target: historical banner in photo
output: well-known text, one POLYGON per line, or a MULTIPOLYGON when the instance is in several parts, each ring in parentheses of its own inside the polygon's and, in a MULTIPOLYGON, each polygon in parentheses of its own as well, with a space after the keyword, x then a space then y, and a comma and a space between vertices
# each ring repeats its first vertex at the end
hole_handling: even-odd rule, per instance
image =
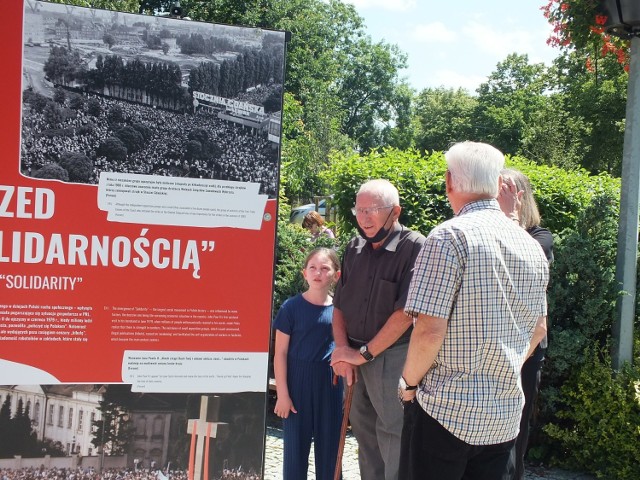
POLYGON ((0 140, 2 147, 0 193, 0 384, 130 383, 134 392, 266 392, 276 220, 285 42, 284 32, 212 24, 26 0, 7 3, 5 15, 18 21, 6 22, 1 34, 5 60, 2 72, 3 110, 0 140))

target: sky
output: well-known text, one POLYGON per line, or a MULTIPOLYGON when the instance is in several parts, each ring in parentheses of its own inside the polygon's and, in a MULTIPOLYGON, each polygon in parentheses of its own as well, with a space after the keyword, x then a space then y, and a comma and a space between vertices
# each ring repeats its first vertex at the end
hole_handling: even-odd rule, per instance
POLYGON ((364 18, 365 28, 374 42, 384 40, 388 43, 395 44, 408 56, 408 68, 400 72, 400 76, 406 78, 411 86, 418 91, 431 87, 464 88, 472 94, 510 53, 527 54, 531 64, 541 62, 549 65, 560 52, 545 43, 552 29, 539 8, 546 4, 546 0, 453 0, 445 1, 423 0, 343 0, 354 5, 358 13, 364 18))

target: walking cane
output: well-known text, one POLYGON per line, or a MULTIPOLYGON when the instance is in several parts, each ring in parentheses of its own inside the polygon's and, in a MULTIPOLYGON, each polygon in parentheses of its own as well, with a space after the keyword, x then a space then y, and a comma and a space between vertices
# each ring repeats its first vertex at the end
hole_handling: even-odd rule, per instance
MULTIPOLYGON (((340 438, 338 448, 337 457, 334 476, 334 480, 340 480, 342 468, 342 460, 346 437, 346 434, 349 421, 349 414, 351 406, 353 393, 353 384, 347 386, 347 392, 344 407, 343 419, 341 427, 340 438)), ((338 379, 337 375, 334 375, 333 380, 334 384, 337 384, 338 379)))

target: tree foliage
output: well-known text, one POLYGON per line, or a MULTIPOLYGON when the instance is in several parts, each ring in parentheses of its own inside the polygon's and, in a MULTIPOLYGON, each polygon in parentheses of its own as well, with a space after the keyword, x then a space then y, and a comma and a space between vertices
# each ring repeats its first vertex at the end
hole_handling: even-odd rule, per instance
POLYGON ((15 413, 11 416, 13 397, 10 393, 6 397, 0 408, 0 431, 2 434, 0 437, 0 458, 12 458, 17 455, 25 457, 32 457, 41 455, 41 446, 37 439, 36 433, 32 428, 29 407, 25 406, 21 397, 17 402, 15 413))
POLYGON ((123 127, 116 128, 113 133, 115 137, 119 139, 123 143, 126 148, 128 153, 133 153, 138 151, 142 149, 145 144, 145 140, 143 135, 136 129, 132 126, 121 126, 123 127))
POLYGON ((617 197, 602 195, 593 198, 588 207, 581 212, 574 226, 563 230, 556 230, 555 255, 549 291, 550 333, 541 399, 541 415, 544 423, 554 423, 555 411, 566 404, 566 399, 560 390, 585 363, 585 350, 592 347, 603 348, 607 346, 610 338, 618 289, 615 279, 615 266, 618 208, 617 197))
POLYGON ((575 52, 560 55, 554 62, 552 73, 554 77, 554 84, 562 98, 564 111, 571 124, 567 122, 568 133, 579 146, 577 152, 581 166, 594 173, 604 171, 619 176, 621 171, 621 166, 626 108, 628 75, 616 60, 609 58, 598 60, 598 69, 592 72, 586 65, 582 54, 575 52))
POLYGON ((320 176, 321 172, 329 166, 329 155, 335 151, 348 151, 352 143, 347 136, 339 133, 340 113, 336 107, 329 102, 325 103, 320 98, 307 105, 307 111, 312 114, 308 117, 309 121, 305 121, 306 114, 302 103, 289 93, 285 93, 283 115, 283 145, 281 155, 281 187, 290 200, 298 199, 303 203, 311 199, 315 194, 328 191, 320 176))
POLYGON ((449 89, 441 87, 438 88, 428 88, 419 93, 416 99, 415 115, 417 126, 415 145, 421 151, 444 151, 453 143, 474 138, 475 130, 474 114, 479 100, 463 89, 449 89))
POLYGON ((613 371, 608 353, 591 347, 585 357, 585 364, 574 374, 575 379, 563 386, 561 390, 565 403, 556 413, 560 421, 549 425, 545 428, 546 433, 558 443, 554 455, 559 462, 569 467, 594 473, 599 478, 609 478, 619 480, 634 480, 640 477, 640 433, 637 428, 640 423, 640 368, 627 365, 619 372, 613 371), (570 455, 560 455, 559 452, 570 452, 570 455))
POLYGON ((130 416, 131 400, 131 385, 123 384, 110 384, 104 386, 104 391, 101 399, 99 403, 99 409, 101 413, 101 418, 92 422, 92 427, 94 434, 93 438, 91 442, 94 446, 109 455, 120 455, 125 454, 128 450, 134 431, 130 416))
POLYGON ((540 164, 552 165, 570 169, 581 167, 594 174, 604 172, 620 175, 621 165, 628 75, 612 57, 598 60, 598 69, 592 72, 585 63, 583 55, 577 52, 565 52, 554 61, 553 67, 530 63, 526 55, 510 54, 478 89, 475 96, 462 90, 444 89, 425 89, 417 95, 414 122, 416 126, 415 145, 421 150, 445 150, 452 142, 469 139, 491 143, 508 155, 521 155, 540 164))
POLYGON ((121 162, 126 160, 127 156, 127 149, 123 142, 119 139, 115 137, 108 137, 99 147, 96 152, 97 155, 106 157, 109 161, 121 162))
POLYGON ((60 157, 58 164, 67 171, 69 180, 70 182, 83 183, 88 183, 92 173, 93 167, 93 163, 85 154, 74 152, 65 152, 60 157))
POLYGON ((382 42, 373 44, 368 37, 355 42, 347 52, 345 70, 340 77, 337 94, 341 101, 341 106, 344 116, 342 131, 350 137, 358 140, 360 151, 366 151, 377 147, 383 143, 382 130, 377 126, 377 122, 387 123, 392 120, 391 115, 394 101, 398 100, 396 89, 397 85, 396 79, 398 70, 406 66, 406 55, 402 54, 397 47, 382 42))
POLYGON ((478 102, 474 117, 477 128, 476 139, 492 144, 502 151, 509 154, 518 154, 522 152, 522 142, 532 121, 532 117, 541 110, 549 110, 544 108, 549 99, 544 94, 547 88, 546 70, 543 64, 530 64, 527 55, 510 54, 504 61, 498 63, 495 71, 491 73, 487 81, 480 85, 478 89, 478 102))
POLYGON ((65 169, 56 163, 48 163, 38 170, 33 172, 31 176, 35 178, 48 179, 55 179, 65 181, 69 181, 69 175, 66 169, 65 169))
POLYGON ((607 13, 603 7, 604 2, 600 0, 548 0, 547 4, 542 9, 545 17, 553 27, 553 33, 548 40, 549 44, 565 50, 575 49, 584 52, 588 58, 588 64, 600 57, 614 56, 619 63, 624 65, 628 65, 628 41, 610 35, 605 32, 605 26, 607 22, 607 13))

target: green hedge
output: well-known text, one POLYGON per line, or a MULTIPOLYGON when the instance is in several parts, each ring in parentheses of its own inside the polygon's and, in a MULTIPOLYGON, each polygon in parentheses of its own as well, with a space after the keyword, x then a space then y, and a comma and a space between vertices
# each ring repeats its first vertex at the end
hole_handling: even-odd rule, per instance
MULTIPOLYGON (((416 150, 401 151, 394 149, 387 149, 381 152, 375 152, 362 156, 355 153, 349 155, 337 154, 332 157, 330 167, 323 174, 324 181, 329 185, 339 212, 341 225, 349 229, 355 227, 355 220, 349 210, 354 204, 356 192, 361 184, 368 179, 385 178, 392 182, 399 190, 403 212, 400 220, 403 224, 427 234, 436 225, 453 216, 445 192, 444 179, 446 164, 442 152, 434 152, 425 158, 416 150)), ((507 166, 521 170, 530 178, 543 220, 543 225, 556 234, 567 228, 574 228, 579 214, 588 206, 592 198, 603 195, 619 198, 619 180, 606 175, 593 176, 584 170, 565 171, 556 167, 537 165, 521 157, 507 158, 507 166)))
POLYGON ((615 480, 636 480, 640 478, 640 368, 627 365, 618 374, 614 374, 608 356, 608 351, 591 351, 586 357, 586 362, 574 377, 561 389, 565 407, 557 412, 558 422, 547 425, 545 430, 550 437, 559 443, 559 448, 553 452, 565 466, 588 471, 600 478, 615 480))
POLYGON ((594 197, 605 195, 619 200, 620 180, 605 174, 595 176, 591 175, 584 169, 566 171, 556 167, 535 164, 522 157, 512 157, 507 159, 508 167, 520 170, 530 179, 542 218, 543 226, 555 233, 559 233, 568 228, 575 228, 578 217, 590 203, 594 197))

